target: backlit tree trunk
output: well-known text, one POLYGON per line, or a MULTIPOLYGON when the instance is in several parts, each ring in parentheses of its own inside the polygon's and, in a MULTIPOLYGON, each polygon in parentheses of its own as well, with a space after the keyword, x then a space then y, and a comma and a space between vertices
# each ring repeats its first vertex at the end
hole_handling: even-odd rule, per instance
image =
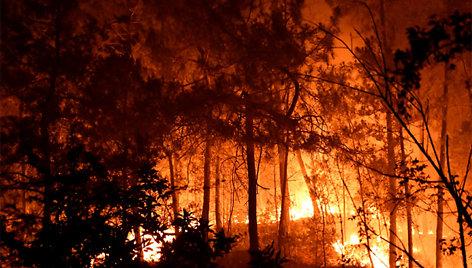
POLYGON ((179 202, 178 195, 176 187, 176 179, 174 167, 173 158, 173 153, 168 151, 167 156, 169 165, 170 175, 171 191, 172 203, 173 217, 174 221, 178 216, 179 210, 179 202))
POLYGON ((298 162, 303 176, 308 189, 313 208, 313 217, 320 214, 318 206, 316 200, 317 200, 316 189, 315 191, 316 183, 316 177, 314 177, 311 180, 307 173, 303 160, 300 149, 296 149, 297 160, 298 162))
POLYGON ((390 174, 389 179, 389 185, 388 189, 389 197, 389 208, 390 212, 389 217, 390 224, 389 231, 389 263, 390 267, 395 267, 397 258, 396 253, 396 242, 397 230, 396 217, 397 213, 396 202, 396 178, 392 175, 394 174, 395 160, 394 151, 393 126, 393 120, 391 112, 387 112, 387 162, 388 174, 390 174))
POLYGON ((246 121, 245 125, 246 135, 246 157, 248 173, 248 204, 249 236, 250 244, 249 249, 250 253, 255 252, 259 250, 258 236, 257 223, 257 181, 255 168, 254 145, 254 137, 253 115, 251 110, 250 103, 248 94, 246 92, 246 102, 245 113, 246 121))
POLYGON ((215 214, 216 228, 217 232, 221 231, 223 228, 220 206, 221 201, 220 200, 221 193, 220 192, 220 166, 219 157, 218 154, 216 158, 215 175, 215 214))
MULTIPOLYGON (((409 268, 413 268, 413 243, 412 224, 411 205, 409 181, 408 176, 404 179, 406 180, 404 185, 405 191, 405 202, 407 222, 408 249, 408 254, 410 255, 408 258, 408 266, 409 268)), ((400 139, 401 153, 402 167, 402 171, 404 170, 405 166, 406 157, 405 152, 403 134, 401 127, 400 130, 400 139)))
MULTIPOLYGON (((445 164, 446 160, 446 146, 447 124, 448 98, 448 64, 446 63, 444 67, 444 81, 443 85, 442 108, 442 118, 440 140, 440 166, 442 169, 444 174, 446 174, 446 168, 445 164)), ((436 267, 438 268, 442 267, 442 252, 440 244, 443 237, 443 219, 444 201, 443 199, 444 191, 442 187, 438 187, 438 192, 437 194, 438 198, 437 205, 436 240, 436 267)))
POLYGON ((287 168, 288 158, 288 148, 283 144, 278 145, 279 164, 279 168, 281 191, 281 211, 279 227, 279 233, 278 237, 279 241, 278 245, 280 250, 285 253, 286 247, 286 241, 288 234, 289 230, 290 214, 290 200, 288 184, 287 168))
POLYGON ((204 162, 204 174, 203 195, 203 200, 202 219, 207 222, 209 222, 210 200, 210 192, 211 188, 210 186, 211 182, 210 178, 211 172, 210 167, 211 169, 211 141, 208 137, 205 143, 204 162))
MULTIPOLYGON (((388 190, 389 206, 389 220, 390 224, 389 229, 389 267, 395 267, 397 258, 396 249, 397 226, 396 219, 397 212, 396 199, 396 178, 393 176, 395 172, 395 155, 394 151, 395 143, 393 136, 393 117, 392 112, 387 109, 386 115, 387 139, 387 174, 389 174, 388 190)), ((389 87, 389 83, 387 75, 392 62, 392 54, 387 37, 386 16, 384 0, 380 0, 380 15, 382 31, 382 44, 384 60, 384 64, 383 66, 385 78, 385 93, 387 97, 387 101, 393 102, 392 97, 393 93, 389 87)))

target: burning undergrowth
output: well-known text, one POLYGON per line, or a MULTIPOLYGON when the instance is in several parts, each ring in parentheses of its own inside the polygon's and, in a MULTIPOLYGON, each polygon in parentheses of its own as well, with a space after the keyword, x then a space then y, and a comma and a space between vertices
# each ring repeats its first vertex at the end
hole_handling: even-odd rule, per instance
MULTIPOLYGON (((340 263, 338 254, 333 246, 336 240, 336 233, 334 225, 326 222, 324 228, 320 219, 312 218, 301 218, 291 222, 289 235, 287 241, 287 245, 284 250, 285 253, 281 252, 281 256, 287 258, 286 266, 299 265, 315 265, 316 267, 325 265, 330 266, 335 266, 340 263)), ((258 224, 261 249, 271 245, 274 241, 275 255, 279 249, 276 242, 278 235, 278 226, 277 222, 270 222, 268 223, 262 222, 258 224)), ((239 242, 235 247, 235 251, 247 249, 248 245, 247 228, 247 224, 234 224, 232 232, 240 234, 239 242)))

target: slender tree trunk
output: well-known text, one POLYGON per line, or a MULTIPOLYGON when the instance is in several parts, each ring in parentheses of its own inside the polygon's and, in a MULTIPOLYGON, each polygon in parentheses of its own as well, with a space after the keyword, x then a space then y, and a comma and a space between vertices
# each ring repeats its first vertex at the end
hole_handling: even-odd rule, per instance
POLYGON ((323 261, 323 267, 327 267, 326 248, 325 234, 326 230, 325 231, 326 227, 325 217, 326 209, 326 205, 323 205, 322 208, 322 243, 323 261))
POLYGON ((139 225, 135 225, 134 227, 133 225, 133 232, 135 236, 136 240, 136 243, 138 247, 138 258, 142 263, 144 260, 144 249, 141 235, 141 231, 139 225))
POLYGON ((215 175, 215 214, 216 228, 217 232, 223 230, 222 217, 221 218, 220 202, 221 204, 220 198, 221 194, 220 193, 220 165, 219 156, 218 154, 216 158, 215 175))
POLYGON ((232 178, 231 191, 231 197, 229 209, 227 225, 227 233, 230 234, 231 234, 232 226, 232 219, 234 210, 235 198, 234 180, 234 178, 232 178))
POLYGON ((274 164, 273 180, 274 182, 274 201, 275 213, 276 225, 278 231, 279 225, 279 221, 278 206, 277 189, 277 182, 276 169, 276 165, 274 164))
MULTIPOLYGON (((388 190, 390 201, 390 211, 389 220, 390 224, 389 231, 389 267, 395 267, 397 258, 396 249, 397 224, 396 219, 397 212, 396 199, 396 180, 394 176, 389 176, 389 186, 388 190)), ((393 120, 391 112, 387 112, 387 148, 388 174, 394 175, 395 160, 394 151, 393 126, 393 120)))
MULTIPOLYGON (((168 151, 167 156, 169 165, 170 175, 170 179, 172 194, 171 192, 172 203, 173 217, 174 221, 178 216, 179 210, 179 201, 177 189, 176 184, 176 179, 174 166, 173 161, 173 153, 168 151)), ((177 229, 176 232, 177 234, 177 229)))
MULTIPOLYGON (((204 162, 204 175, 203 196, 203 200, 202 219, 207 222, 209 222, 210 201, 211 179, 210 177, 211 173, 211 141, 209 137, 207 137, 206 144, 205 143, 204 162)), ((204 234, 207 238, 208 233, 204 234)))
MULTIPOLYGON (((389 267, 395 267, 397 258, 396 249, 397 224, 396 221, 397 216, 396 199, 396 180, 393 176, 389 176, 389 188, 388 186, 389 198, 391 199, 389 220, 390 224, 389 231, 389 267)), ((384 0, 380 0, 380 16, 383 35, 382 36, 382 43, 384 63, 384 73, 385 93, 387 100, 393 103, 393 95, 392 88, 389 87, 389 82, 387 77, 389 68, 392 64, 392 54, 387 36, 391 36, 391 33, 387 33, 387 29, 386 25, 387 21, 386 16, 385 4, 384 0)), ((394 175, 395 169, 395 154, 394 152, 395 142, 393 138, 393 113, 387 110, 386 114, 387 134, 387 174, 394 175)))
POLYGON ((463 268, 467 268, 468 267, 467 262, 466 244, 464 234, 463 217, 461 212, 459 210, 458 221, 459 227, 459 231, 461 246, 460 245, 462 255, 463 267, 463 268))
MULTIPOLYGON (((202 215, 202 219, 208 223, 209 223, 209 219, 211 190, 211 148, 212 147, 210 135, 207 133, 205 144, 204 161, 204 173, 203 196, 203 202, 202 215)), ((212 89, 211 83, 211 79, 207 71, 205 71, 207 82, 208 89, 212 89)), ((202 57, 206 59, 206 55, 202 52, 202 57)), ((206 232, 204 237, 208 238, 208 233, 206 232)))
POLYGON ((249 234, 250 246, 249 248, 250 254, 259 250, 259 246, 257 224, 257 182, 255 166, 254 148, 253 119, 253 115, 251 110, 249 97, 246 92, 246 101, 245 114, 246 120, 245 126, 246 136, 246 157, 248 173, 248 202, 249 234))
POLYGON ((278 248, 284 253, 286 253, 286 241, 288 236, 290 219, 290 213, 289 215, 290 207, 290 200, 288 184, 287 168, 288 156, 288 148, 283 144, 278 144, 279 164, 279 170, 281 190, 281 212, 280 219, 278 241, 279 239, 278 248))
POLYGON ((306 184, 309 191, 310 198, 312 202, 313 210, 313 217, 320 214, 319 208, 316 201, 317 201, 317 196, 315 186, 316 188, 316 177, 313 177, 313 180, 311 180, 307 173, 303 160, 300 149, 297 149, 296 152, 298 162, 303 176, 306 184))
MULTIPOLYGON (((442 113, 442 119, 440 139, 440 166, 444 174, 447 174, 445 169, 446 169, 445 163, 446 161, 446 146, 447 124, 448 100, 448 75, 449 71, 447 62, 444 67, 444 74, 443 93, 442 102, 443 100, 442 113)), ((437 214, 436 231, 436 268, 442 268, 442 258, 441 241, 443 238, 443 219, 444 201, 443 199, 444 191, 440 184, 438 188, 437 214)))
MULTIPOLYGON (((408 177, 404 178, 406 179, 404 186, 405 190, 405 202, 407 222, 408 247, 408 255, 409 253, 408 262, 408 266, 409 268, 413 268, 413 241, 412 226, 411 203, 410 196, 409 181, 408 177)), ((400 140, 401 152, 402 170, 402 172, 405 167, 405 163, 406 159, 405 152, 403 134, 401 127, 400 129, 400 140)))

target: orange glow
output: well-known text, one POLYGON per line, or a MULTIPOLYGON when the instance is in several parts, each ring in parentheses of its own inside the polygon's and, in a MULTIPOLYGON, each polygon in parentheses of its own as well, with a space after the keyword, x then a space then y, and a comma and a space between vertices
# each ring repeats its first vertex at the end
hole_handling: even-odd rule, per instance
MULTIPOLYGON (((150 235, 144 235, 142 240, 148 241, 144 249, 143 257, 146 262, 155 262, 159 261, 162 255, 161 252, 162 246, 162 242, 158 242, 150 235)), ((170 228, 164 231, 164 239, 162 239, 166 242, 170 242, 175 239, 175 231, 173 227, 170 228)))
POLYGON ((313 208, 312 203, 310 199, 306 199, 308 200, 303 200, 300 202, 295 203, 290 209, 290 215, 292 220, 297 220, 302 218, 306 218, 313 217, 313 208))
MULTIPOLYGON (((342 244, 339 240, 334 243, 333 244, 334 249, 340 256, 344 256, 344 258, 359 264, 364 267, 365 266, 372 266, 368 255, 367 254, 367 250, 364 244, 360 242, 360 238, 355 234, 352 234, 349 241, 345 242, 342 244)), ((388 246, 386 242, 378 241, 370 246, 371 250, 370 255, 374 268, 384 268, 388 267, 388 246)))
MULTIPOLYGON (((161 251, 162 247, 162 242, 158 242, 150 235, 145 234, 142 237, 145 244, 143 252, 143 257, 144 261, 149 262, 158 262, 162 255, 161 251)), ((163 232, 164 238, 163 240, 166 242, 172 242, 175 238, 175 231, 173 227, 171 227, 163 232)), ((91 261, 91 268, 102 263, 105 257, 105 253, 102 253, 97 256, 91 261)), ((128 233, 128 240, 134 240, 134 233, 128 233)))

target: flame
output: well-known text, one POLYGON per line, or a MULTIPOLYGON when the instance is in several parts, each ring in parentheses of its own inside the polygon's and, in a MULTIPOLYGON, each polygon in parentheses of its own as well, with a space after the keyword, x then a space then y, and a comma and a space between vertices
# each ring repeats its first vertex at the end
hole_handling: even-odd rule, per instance
POLYGON ((360 243, 359 237, 355 234, 352 234, 350 238, 350 239, 349 243, 353 245, 361 244, 360 243))
MULTIPOLYGON (((157 242, 152 235, 143 234, 142 237, 143 243, 145 243, 143 251, 143 258, 145 262, 158 262, 162 256, 161 250, 163 246, 162 242, 157 242)), ((175 231, 173 226, 162 233, 164 242, 170 242, 175 239, 175 231)), ((91 260, 91 267, 94 267, 103 263, 104 259, 107 255, 105 253, 101 253, 91 260)), ((134 233, 130 232, 127 238, 129 240, 134 240, 134 233)))
MULTIPOLYGON (((358 263, 362 266, 372 266, 368 255, 367 254, 367 250, 363 243, 362 245, 360 239, 356 234, 352 234, 348 242, 341 243, 338 239, 333 245, 336 252, 346 259, 349 259, 358 263)), ((381 241, 377 241, 375 244, 370 247, 371 251, 369 252, 374 268, 388 268, 388 248, 386 244, 381 241)))
MULTIPOLYGON (((144 235, 143 238, 144 241, 148 241, 144 248, 143 257, 146 262, 155 262, 159 261, 162 255, 161 253, 162 245, 163 247, 162 242, 157 242, 152 235, 144 235)), ((164 238, 163 237, 164 242, 170 242, 175 239, 175 231, 173 227, 171 227, 163 232, 164 238)))
POLYGON ((290 209, 290 216, 292 220, 297 220, 302 218, 306 218, 313 217, 314 213, 313 207, 312 203, 310 199, 306 200, 304 200, 300 202, 295 203, 290 209))

